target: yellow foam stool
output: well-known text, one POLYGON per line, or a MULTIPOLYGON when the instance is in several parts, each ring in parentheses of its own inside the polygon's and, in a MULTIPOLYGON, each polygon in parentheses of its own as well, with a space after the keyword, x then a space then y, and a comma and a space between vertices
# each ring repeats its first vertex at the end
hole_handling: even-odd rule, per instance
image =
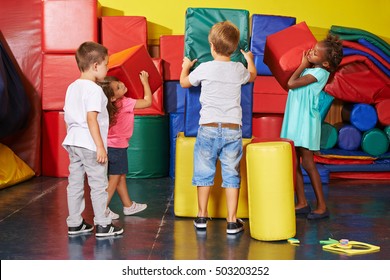
MULTIPOLYGON (((187 217, 196 217, 198 212, 197 195, 197 187, 192 185, 193 165, 193 156, 196 137, 185 137, 184 133, 180 132, 176 140, 175 176, 174 193, 174 212, 176 216, 187 217)), ((214 218, 226 218, 227 213, 226 198, 224 190, 220 187, 222 183, 221 171, 219 161, 218 161, 214 185, 211 189, 208 206, 209 217, 214 218)), ((244 138, 243 141, 244 151, 240 166, 241 170, 241 177, 240 192, 238 206, 237 217, 242 218, 248 218, 248 201, 246 177, 245 147, 251 142, 251 139, 244 138)))
POLYGON ((267 241, 285 240, 295 236, 296 230, 296 225, 294 201, 293 169, 292 160, 292 149, 290 143, 281 141, 282 142, 268 142, 252 143, 247 146, 247 157, 246 155, 247 167, 248 199, 249 209, 249 221, 251 237, 258 240, 267 241))

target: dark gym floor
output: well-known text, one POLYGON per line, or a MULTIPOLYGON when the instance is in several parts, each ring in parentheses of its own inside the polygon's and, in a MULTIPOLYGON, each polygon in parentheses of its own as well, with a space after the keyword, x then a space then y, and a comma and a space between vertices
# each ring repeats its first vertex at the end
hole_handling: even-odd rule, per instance
MULTIPOLYGON (((115 195, 109 208, 121 214, 121 218, 116 223, 124 226, 124 236, 98 239, 92 234, 68 238, 66 223, 67 211, 66 192, 67 178, 36 177, 28 181, 0 190, 0 260, 7 260, 127 260, 226 260, 230 259, 247 260, 390 260, 390 181, 356 180, 332 180, 324 188, 331 215, 329 219, 310 221, 305 218, 298 217, 296 221, 296 237, 300 242, 299 246, 293 245, 286 241, 270 242, 259 241, 251 238, 248 220, 246 220, 244 232, 237 235, 228 236, 225 231, 226 223, 224 219, 214 219, 210 221, 206 232, 197 232, 194 228, 192 218, 175 217, 173 210, 174 201, 173 192, 174 181, 170 178, 148 179, 128 179, 128 188, 133 200, 148 203, 148 208, 136 216, 122 216, 119 198, 115 195), (324 251, 319 241, 329 238, 354 240, 380 246, 380 251, 368 254, 349 255, 324 251)), ((91 224, 93 215, 87 188, 87 205, 84 217, 91 224)), ((310 202, 314 203, 314 195, 310 185, 305 186, 310 202)))

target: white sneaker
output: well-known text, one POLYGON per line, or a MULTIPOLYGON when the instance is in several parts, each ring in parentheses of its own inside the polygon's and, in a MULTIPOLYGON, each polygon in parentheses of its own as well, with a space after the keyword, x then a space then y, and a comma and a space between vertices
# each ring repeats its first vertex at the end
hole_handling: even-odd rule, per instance
POLYGON ((114 220, 119 219, 120 216, 114 212, 111 211, 110 208, 107 207, 105 214, 107 218, 108 217, 109 217, 114 220))
POLYGON ((124 207, 123 210, 124 215, 132 215, 142 211, 146 209, 147 208, 147 204, 136 203, 134 200, 133 203, 130 207, 124 207))

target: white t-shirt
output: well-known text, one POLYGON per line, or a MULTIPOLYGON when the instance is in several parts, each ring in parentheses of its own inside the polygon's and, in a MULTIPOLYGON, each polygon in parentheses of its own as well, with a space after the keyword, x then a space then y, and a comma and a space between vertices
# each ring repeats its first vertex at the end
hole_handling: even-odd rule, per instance
POLYGON ((250 78, 250 73, 244 66, 242 63, 229 61, 226 62, 214 60, 200 64, 197 68, 190 73, 189 78, 190 83, 194 86, 201 84, 201 93, 200 98, 201 108, 199 125, 203 124, 215 122, 242 124, 241 92, 241 85, 246 84, 250 78))
POLYGON ((109 118, 106 106, 107 106, 107 99, 101 87, 91 80, 79 79, 69 85, 65 96, 64 115, 65 121, 67 125, 67 134, 62 144, 65 145, 76 146, 86 148, 93 151, 96 151, 96 146, 90 133, 87 122, 87 112, 91 112, 94 111, 99 113, 97 119, 99 126, 101 135, 104 145, 107 151, 107 138, 109 123, 109 118))

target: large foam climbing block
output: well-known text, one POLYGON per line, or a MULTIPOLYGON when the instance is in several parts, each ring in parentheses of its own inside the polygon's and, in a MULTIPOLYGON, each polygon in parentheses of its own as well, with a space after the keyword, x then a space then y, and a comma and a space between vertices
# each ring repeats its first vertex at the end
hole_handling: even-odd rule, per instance
POLYGON ((45 53, 75 53, 80 44, 86 41, 93 41, 97 42, 98 38, 97 17, 97 11, 98 5, 97 0, 86 0, 82 1, 74 0, 42 0, 42 51, 45 53))
POLYGON ((186 89, 182 88, 179 82, 180 81, 165 81, 164 84, 164 108, 167 113, 184 113, 185 95, 186 89))
MULTIPOLYGON (((135 109, 134 111, 135 115, 164 115, 163 96, 163 85, 162 85, 153 93, 152 98, 152 104, 150 107, 141 109, 135 109)), ((159 73, 162 75, 162 70, 163 72, 162 65, 162 60, 158 58, 152 58, 152 60, 159 73)))
POLYGON ((169 116, 170 121, 169 123, 169 127, 170 149, 170 164, 169 175, 173 180, 175 176, 175 169, 176 147, 176 140, 178 136, 179 132, 183 132, 184 128, 184 113, 177 112, 179 113, 170 113, 169 116))
POLYGON ((0 143, 0 189, 8 187, 22 182, 27 180, 31 178, 35 175, 35 172, 7 146, 0 143))
MULTIPOLYGON (((200 112, 201 107, 199 99, 200 98, 201 86, 196 87, 191 87, 186 89, 185 96, 185 123, 184 132, 185 136, 190 137, 196 137, 199 126, 200 112)), ((253 83, 247 83, 241 87, 241 91, 242 123, 242 136, 245 138, 252 138, 252 123, 253 91, 253 83)))
MULTIPOLYGON (((175 182, 174 189, 174 212, 176 216, 187 217, 196 217, 198 212, 197 195, 197 187, 192 185, 193 165, 193 157, 196 138, 194 137, 185 137, 183 133, 179 133, 176 142, 175 182)), ((222 183, 220 164, 218 163, 213 187, 211 189, 208 206, 209 217, 214 218, 226 218, 227 212, 225 191, 220 187, 222 183)), ((244 153, 240 165, 241 179, 239 200, 238 204, 237 217, 242 218, 247 218, 248 214, 246 172, 245 150, 246 146, 250 143, 251 139, 247 139, 243 138, 244 153)))
POLYGON ((111 76, 115 76, 125 84, 128 89, 127 96, 137 99, 144 97, 143 87, 138 74, 143 70, 148 72, 149 76, 149 83, 152 93, 156 91, 162 84, 162 76, 157 69, 145 46, 141 44, 113 54, 109 56, 109 70, 107 75, 111 76))
POLYGON ((285 105, 287 100, 287 91, 280 86, 275 77, 271 76, 257 76, 254 82, 253 95, 253 113, 284 113, 285 109, 285 105))
POLYGON ((163 69, 164 71, 163 75, 164 81, 168 81, 179 80, 182 67, 183 58, 184 52, 184 35, 164 35, 160 37, 160 57, 163 61, 163 69))
POLYGON ((143 44, 147 49, 147 22, 146 17, 142 16, 103 16, 101 19, 101 40, 103 45, 108 48, 109 54, 113 54, 137 45, 143 44))
POLYGON ((245 59, 241 53, 240 49, 247 51, 249 50, 249 11, 245 10, 235 9, 207 8, 189 8, 186 10, 185 23, 184 55, 193 61, 196 57, 197 61, 194 66, 195 69, 200 63, 213 60, 210 50, 210 47, 208 39, 208 35, 211 28, 214 24, 223 21, 229 20, 239 28, 240 32, 240 39, 239 44, 235 52, 231 56, 231 61, 240 61, 246 66, 247 64, 245 59))
POLYGON ((264 61, 280 84, 284 88, 287 90, 287 84, 288 80, 300 64, 302 59, 303 52, 311 48, 313 48, 317 41, 305 22, 302 22, 268 36, 267 36, 264 54, 264 61))
POLYGON ((74 55, 66 54, 43 54, 42 73, 42 110, 62 110, 64 106, 65 95, 68 87, 72 82, 79 78, 80 74, 74 55))
POLYGON ((68 165, 69 167, 69 157, 67 151, 63 148, 62 143, 66 135, 66 125, 64 119, 64 112, 60 111, 44 111, 43 114, 42 139, 42 176, 59 177, 67 177, 69 174, 68 165))
POLYGON ((282 125, 283 121, 283 114, 264 114, 254 113, 252 119, 252 131, 253 137, 265 138, 274 137, 279 137, 280 135, 282 125))
POLYGON ((256 14, 252 14, 252 27, 251 46, 251 50, 254 55, 254 60, 258 75, 265 75, 270 76, 272 74, 267 65, 263 62, 264 56, 264 50, 267 36, 271 35, 284 29, 288 27, 296 24, 296 18, 294 17, 272 15, 256 14))
POLYGON ((258 240, 267 241, 285 240, 296 235, 293 177, 292 153, 290 144, 285 142, 261 142, 247 145, 247 157, 246 155, 247 167, 248 201, 250 232, 251 237, 258 240))

